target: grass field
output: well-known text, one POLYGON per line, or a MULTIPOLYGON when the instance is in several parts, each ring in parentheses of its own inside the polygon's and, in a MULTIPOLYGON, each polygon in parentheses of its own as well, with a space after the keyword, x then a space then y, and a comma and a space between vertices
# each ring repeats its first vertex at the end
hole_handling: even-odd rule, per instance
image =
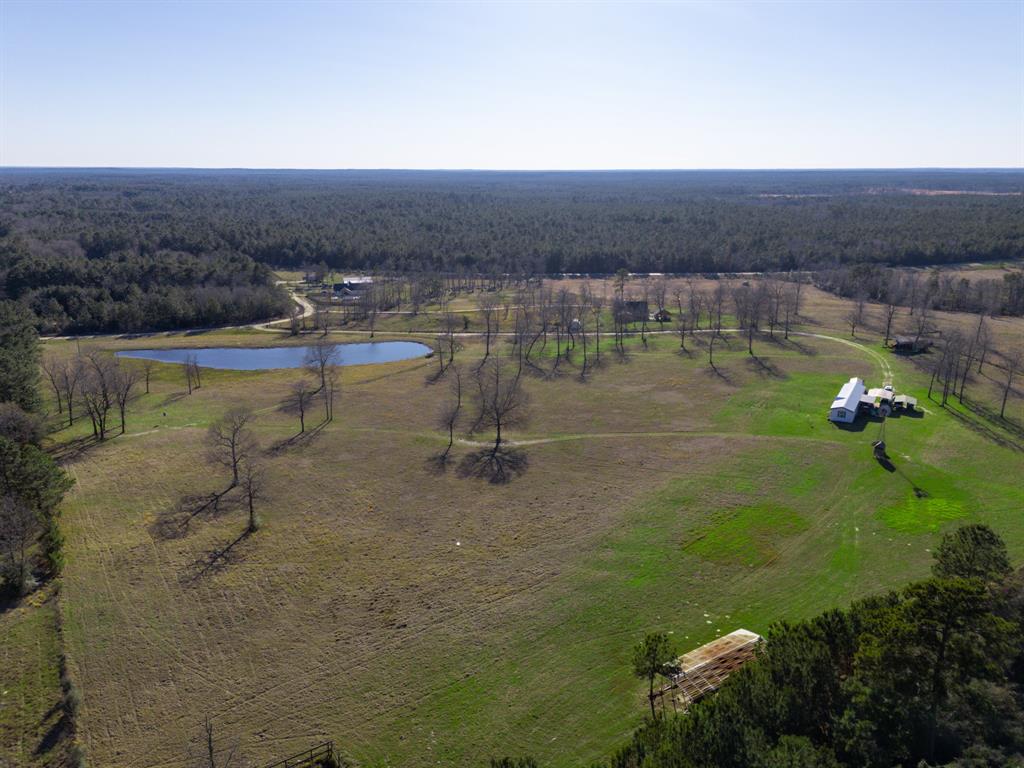
MULTIPOLYGON (((716 374, 701 347, 684 356, 672 335, 654 336, 647 352, 633 341, 625 362, 604 353, 602 367, 582 383, 576 375, 529 381, 532 420, 513 435, 530 458, 526 475, 502 487, 433 470, 427 459, 446 442, 432 421, 447 388, 425 384, 431 361, 345 368, 336 421, 311 439, 283 447, 298 425, 275 409, 297 372, 208 372, 198 392, 187 397, 179 368, 160 365, 151 392, 130 409, 129 432, 69 459, 77 483, 63 514, 69 554, 61 603, 71 673, 83 694, 78 733, 94 766, 179 766, 204 714, 257 765, 330 737, 365 765, 483 765, 491 755, 530 753, 549 766, 582 765, 609 752, 641 721, 646 701, 627 667, 631 647, 647 630, 670 630, 683 651, 739 627, 763 632, 773 620, 800 618, 926 574, 940 532, 960 522, 987 521, 1006 538, 1016 562, 1024 558, 1022 455, 1017 435, 966 409, 942 409, 925 399, 928 380, 916 367, 881 351, 870 330, 857 344, 807 336, 755 343, 756 361, 737 337, 716 348, 716 374), (154 524, 185 495, 219 490, 227 479, 203 461, 204 428, 233 404, 254 407, 270 479, 261 530, 246 538, 241 508, 198 520, 182 538, 162 539, 154 524), (839 385, 852 374, 880 384, 883 362, 891 367, 897 389, 918 396, 926 413, 889 419, 884 434, 898 471, 888 472, 870 458, 878 423, 843 431, 826 422, 825 411, 839 385), (227 556, 205 571, 210 554, 234 542, 227 556)), ((272 344, 270 333, 235 332, 151 337, 144 345, 272 344)), ((5 653, 46 653, 45 632, 27 627, 5 653)), ((825 299, 809 308, 816 332, 844 336, 825 299)), ((87 430, 82 423, 56 436, 69 444, 87 430)), ((139 340, 94 341, 108 348, 140 346, 139 340)), ((481 350, 466 338, 466 362, 481 350)), ((52 686, 40 677, 39 696, 52 686)))

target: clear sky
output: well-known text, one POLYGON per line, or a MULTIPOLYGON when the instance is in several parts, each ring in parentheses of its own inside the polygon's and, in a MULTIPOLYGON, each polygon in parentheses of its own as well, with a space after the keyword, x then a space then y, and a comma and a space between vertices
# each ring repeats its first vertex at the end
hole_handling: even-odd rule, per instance
POLYGON ((0 0, 0 165, 352 168, 545 168, 1024 167, 1024 2, 877 2, 588 4, 208 2, 28 2, 0 0))

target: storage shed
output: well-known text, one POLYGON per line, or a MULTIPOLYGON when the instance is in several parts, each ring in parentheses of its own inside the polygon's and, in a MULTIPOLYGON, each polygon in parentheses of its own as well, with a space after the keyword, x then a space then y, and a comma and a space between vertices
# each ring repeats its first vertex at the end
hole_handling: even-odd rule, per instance
POLYGON ((844 384, 832 402, 829 412, 829 420, 838 423, 850 423, 854 421, 862 399, 866 394, 866 389, 863 381, 855 377, 844 384))
POLYGON ((746 629, 739 629, 681 656, 677 664, 678 671, 669 677, 670 682, 659 693, 673 697, 673 703, 681 705, 684 709, 697 700, 717 690, 729 675, 755 656, 762 637, 746 629))

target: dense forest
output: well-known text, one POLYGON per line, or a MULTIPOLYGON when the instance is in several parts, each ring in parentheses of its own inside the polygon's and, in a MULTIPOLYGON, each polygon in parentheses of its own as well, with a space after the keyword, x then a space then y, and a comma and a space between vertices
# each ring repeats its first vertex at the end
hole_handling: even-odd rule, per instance
POLYGON ((856 263, 915 265, 1024 257, 1023 171, 882 171, 520 172, 75 170, 0 169, 0 272, 6 296, 33 308, 44 331, 137 330, 244 321, 280 312, 283 302, 262 265, 289 266, 323 263, 334 268, 399 272, 550 273, 755 271, 856 263))

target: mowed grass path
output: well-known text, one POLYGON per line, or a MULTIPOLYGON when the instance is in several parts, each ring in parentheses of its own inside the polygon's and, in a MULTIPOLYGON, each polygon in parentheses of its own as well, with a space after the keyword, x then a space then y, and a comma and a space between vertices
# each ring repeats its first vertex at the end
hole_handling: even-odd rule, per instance
POLYGON ((940 531, 961 521, 988 521, 1005 536, 1017 561, 1024 555, 1020 453, 989 440, 923 399, 926 380, 895 360, 897 387, 917 395, 930 411, 921 418, 889 419, 885 435, 899 472, 888 473, 870 458, 878 424, 843 432, 825 421, 825 410, 839 384, 853 374, 878 382, 878 361, 847 345, 812 338, 757 344, 758 361, 750 360, 739 338, 716 350, 717 375, 699 352, 680 356, 675 338, 662 336, 621 364, 605 351, 606 365, 583 383, 574 376, 529 381, 533 417, 513 438, 528 443, 529 469, 505 487, 432 472, 425 460, 445 443, 432 422, 446 387, 424 385, 431 361, 345 369, 337 420, 310 442, 268 454, 269 496, 262 505, 263 529, 233 546, 227 566, 195 579, 195 562, 238 538, 245 525, 241 509, 195 523, 186 537, 166 541, 154 535, 153 522, 184 495, 222 489, 226 476, 203 462, 203 430, 228 407, 242 402, 258 410, 257 432, 265 448, 289 438, 297 424, 274 409, 297 372, 207 373, 202 390, 184 397, 177 367, 161 366, 151 394, 133 404, 129 434, 86 452, 72 465, 78 484, 67 505, 68 560, 62 602, 71 668, 83 694, 80 732, 94 765, 179 767, 205 713, 258 764, 328 737, 368 765, 482 765, 492 755, 530 753, 549 766, 580 765, 607 753, 639 723, 645 707, 640 685, 629 675, 629 649, 647 630, 670 630, 684 650, 740 626, 763 632, 773 620, 801 618, 925 574, 940 531))

